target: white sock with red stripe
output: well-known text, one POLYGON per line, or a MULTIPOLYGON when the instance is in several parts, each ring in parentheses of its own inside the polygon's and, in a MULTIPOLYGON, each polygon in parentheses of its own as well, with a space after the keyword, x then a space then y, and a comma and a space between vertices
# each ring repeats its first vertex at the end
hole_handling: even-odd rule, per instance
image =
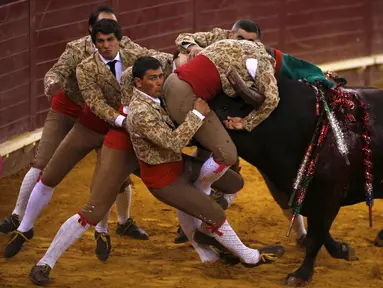
POLYGON ((130 212, 132 196, 132 192, 131 185, 127 185, 123 193, 118 193, 116 200, 116 206, 117 210, 118 222, 120 224, 124 224, 130 217, 130 212))
POLYGON ((249 264, 255 264, 259 262, 260 258, 260 254, 258 250, 249 248, 243 244, 235 232, 230 225, 226 219, 225 222, 218 228, 216 232, 213 233, 208 227, 206 223, 202 223, 200 227, 200 231, 213 237, 221 244, 227 248, 230 251, 236 255, 240 258, 242 262, 249 264))
POLYGON ((201 245, 194 241, 193 236, 196 229, 200 226, 202 221, 179 210, 177 210, 177 214, 181 227, 185 234, 188 238, 195 250, 198 254, 200 258, 202 263, 211 263, 217 261, 219 257, 218 253, 213 250, 210 246, 205 245, 201 245))
POLYGON ((44 185, 40 179, 35 186, 30 196, 24 216, 17 230, 21 232, 26 232, 30 230, 33 226, 35 221, 39 215, 42 210, 46 207, 52 197, 54 190, 54 188, 44 185))
POLYGON ((95 226, 95 230, 100 233, 108 233, 108 222, 110 214, 110 209, 105 215, 101 221, 95 226))
POLYGON ((26 175, 25 175, 21 185, 16 204, 14 209, 12 213, 18 215, 20 220, 23 218, 28 202, 29 199, 33 189, 37 182, 42 170, 34 167, 30 168, 26 175))
POLYGON ((199 176, 197 180, 195 181, 194 186, 201 191, 203 191, 205 194, 210 195, 211 189, 211 185, 221 177, 229 168, 230 167, 222 164, 218 164, 218 163, 214 161, 213 157, 208 158, 205 162, 201 168, 199 176))
POLYGON ((89 224, 82 225, 82 218, 77 214, 75 214, 66 221, 60 228, 52 242, 49 248, 41 260, 37 264, 37 266, 42 266, 46 264, 53 268, 61 255, 78 239, 87 231, 90 226, 89 224))

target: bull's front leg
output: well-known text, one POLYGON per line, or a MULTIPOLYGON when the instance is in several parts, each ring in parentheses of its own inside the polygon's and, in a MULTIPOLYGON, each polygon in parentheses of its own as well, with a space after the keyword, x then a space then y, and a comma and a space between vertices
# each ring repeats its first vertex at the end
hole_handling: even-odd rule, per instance
POLYGON ((326 205, 318 205, 314 211, 307 216, 308 227, 308 231, 305 242, 306 251, 304 260, 301 266, 294 272, 288 275, 286 279, 286 283, 288 286, 299 287, 307 285, 312 279, 314 272, 314 266, 317 254, 321 248, 326 242, 332 224, 339 210, 340 206, 336 207, 330 207, 326 205))
POLYGON ((339 259, 343 259, 349 261, 355 261, 360 259, 356 256, 356 254, 355 249, 345 242, 341 241, 337 241, 333 239, 330 233, 328 233, 325 243, 325 247, 326 249, 333 258, 339 259))

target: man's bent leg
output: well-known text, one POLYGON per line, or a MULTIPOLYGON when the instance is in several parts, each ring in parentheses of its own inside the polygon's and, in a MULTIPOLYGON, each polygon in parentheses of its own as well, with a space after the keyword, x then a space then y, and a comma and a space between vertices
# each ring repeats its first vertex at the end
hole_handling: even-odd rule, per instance
POLYGON ((54 152, 73 126, 76 120, 76 119, 70 117, 51 109, 48 113, 44 126, 43 132, 38 147, 32 166, 25 176, 22 182, 15 207, 11 215, 5 218, 0 224, 0 233, 8 233, 16 230, 20 224, 20 220, 23 218, 28 201, 32 191, 42 171, 52 156, 54 152))
POLYGON ((4 257, 8 258, 12 257, 18 253, 26 240, 33 238, 33 232, 32 228, 35 221, 42 210, 49 202, 53 194, 54 188, 76 164, 92 150, 96 149, 102 145, 104 135, 92 131, 77 122, 59 146, 43 173, 42 178, 35 186, 30 196, 24 217, 16 233, 9 241, 4 251, 4 257))
POLYGON ((113 149, 103 146, 101 153, 100 164, 94 183, 89 202, 79 213, 74 215, 65 222, 61 227, 45 255, 32 269, 30 276, 32 281, 40 285, 49 281, 49 277, 44 277, 44 270, 50 271, 64 251, 70 247, 90 226, 97 224, 110 209, 123 182, 130 173, 138 168, 138 163, 134 153, 113 149))

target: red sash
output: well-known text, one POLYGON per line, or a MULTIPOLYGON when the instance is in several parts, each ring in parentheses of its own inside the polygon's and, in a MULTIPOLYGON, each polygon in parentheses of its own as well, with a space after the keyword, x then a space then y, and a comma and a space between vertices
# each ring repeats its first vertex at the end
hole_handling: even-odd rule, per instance
POLYGON ((106 134, 108 131, 112 126, 100 118, 92 112, 87 104, 85 104, 83 109, 79 117, 79 120, 81 124, 82 124, 89 129, 101 134, 106 134))
POLYGON ((55 95, 52 99, 52 109, 53 109, 58 112, 73 118, 78 118, 81 113, 82 109, 81 107, 76 104, 69 98, 60 90, 57 95, 55 95))
POLYGON ((202 55, 199 55, 190 61, 175 70, 179 78, 180 79, 190 84, 192 87, 196 96, 203 99, 207 101, 212 99, 218 94, 222 91, 222 87, 220 75, 214 63, 210 61, 207 57, 202 55))
POLYGON ((155 165, 151 165, 139 160, 140 168, 140 175, 142 180, 148 188, 162 188, 170 184, 176 180, 182 174, 183 170, 184 162, 182 161, 166 163, 155 165))
MULTIPOLYGON (((123 128, 112 127, 114 128, 110 128, 104 139, 104 145, 110 148, 118 150, 129 151, 134 151, 133 148, 130 137, 127 131, 123 128)), ((123 111, 123 105, 121 105, 119 109, 120 114, 126 116, 126 115, 123 111)))

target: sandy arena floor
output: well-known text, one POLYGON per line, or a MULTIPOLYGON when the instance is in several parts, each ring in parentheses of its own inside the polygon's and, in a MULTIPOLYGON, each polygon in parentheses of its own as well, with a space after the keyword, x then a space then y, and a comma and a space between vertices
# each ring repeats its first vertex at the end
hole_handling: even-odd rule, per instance
MULTIPOLYGON (((140 226, 150 234, 150 241, 137 241, 115 236, 116 216, 114 209, 110 221, 113 248, 110 259, 105 263, 98 261, 94 254, 95 244, 92 228, 72 247, 63 256, 51 272, 52 282, 51 287, 114 287, 173 287, 177 288, 190 287, 233 287, 238 288, 249 287, 268 288, 283 287, 282 282, 286 275, 299 267, 305 253, 296 249, 293 236, 288 240, 285 236, 288 224, 277 205, 272 199, 257 170, 246 163, 242 161, 242 169, 246 184, 228 213, 229 220, 244 242, 255 248, 270 243, 283 243, 286 248, 286 255, 275 264, 248 269, 241 266, 229 267, 221 264, 208 267, 200 264, 196 253, 187 244, 177 245, 172 243, 177 227, 175 210, 162 204, 151 195, 138 178, 133 178, 134 188, 132 215, 140 226)), ((383 248, 373 247, 373 241, 378 231, 383 228, 383 201, 376 201, 373 214, 374 228, 368 228, 368 210, 364 203, 355 206, 342 209, 333 225, 332 234, 352 244, 361 260, 354 262, 332 259, 324 249, 319 252, 314 280, 309 287, 383 287, 383 248)), ((57 189, 49 206, 38 219, 35 228, 35 236, 15 258, 8 260, 0 258, 0 287, 33 287, 28 276, 31 268, 43 255, 61 224, 87 202, 90 182, 95 162, 95 155, 91 154, 76 167, 57 189)), ((0 180, 0 218, 8 215, 13 209, 25 170, 14 176, 0 180)), ((2 250, 9 236, 0 235, 0 246, 2 250)))

